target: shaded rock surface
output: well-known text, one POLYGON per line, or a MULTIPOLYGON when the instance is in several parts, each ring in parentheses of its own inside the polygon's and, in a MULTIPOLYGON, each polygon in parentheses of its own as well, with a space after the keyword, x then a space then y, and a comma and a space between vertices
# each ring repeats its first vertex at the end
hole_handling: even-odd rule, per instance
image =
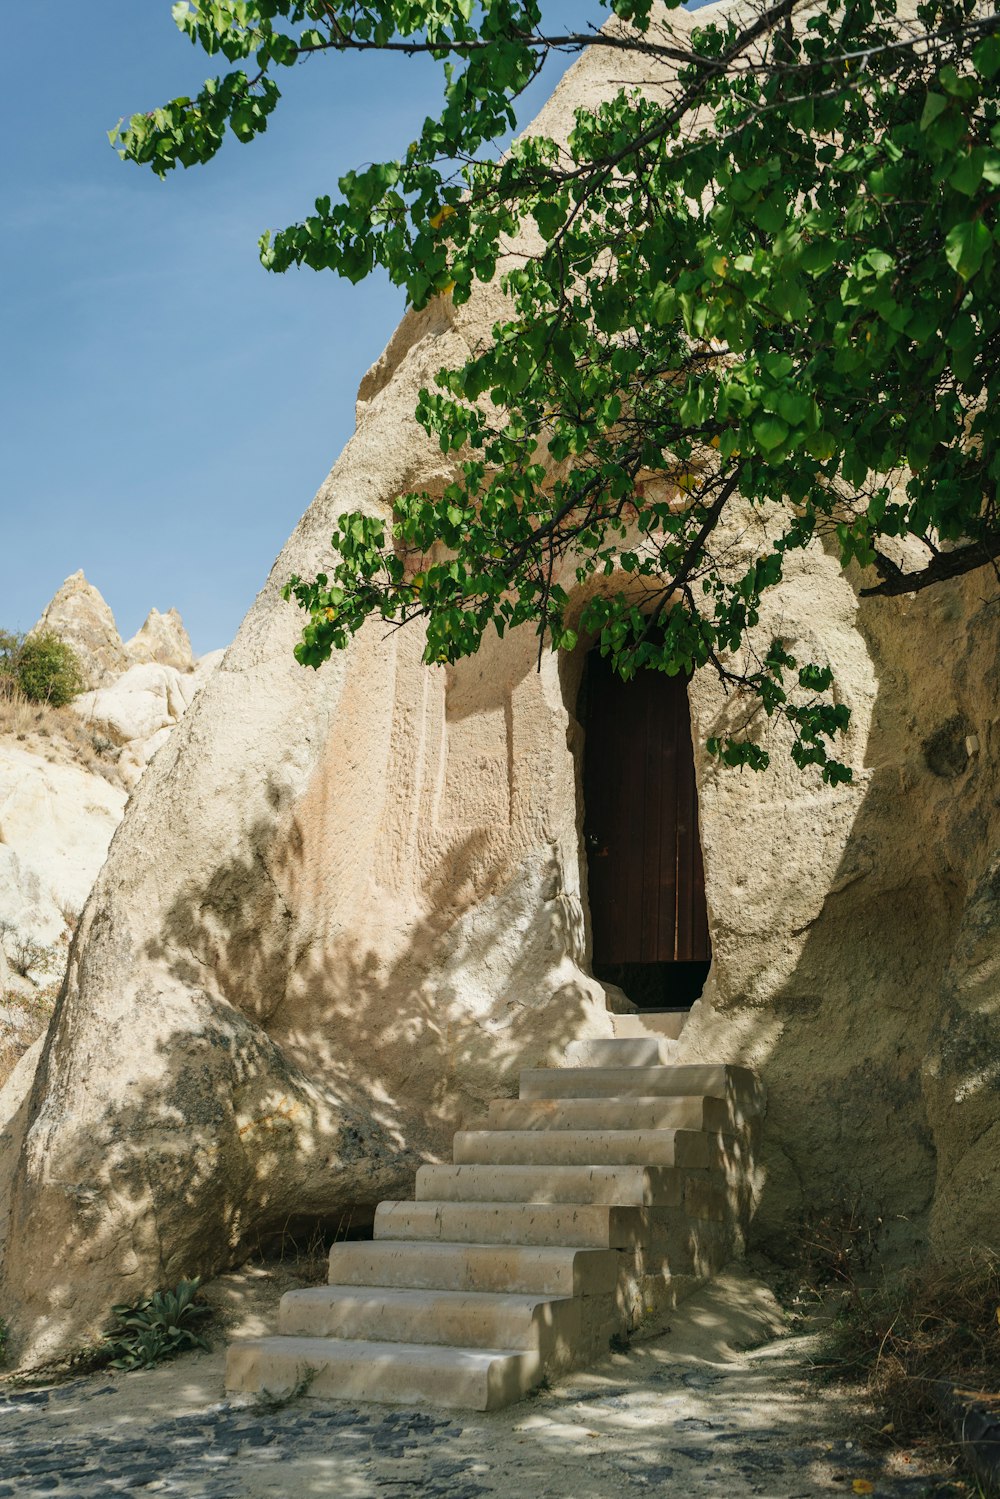
MULTIPOLYGON (((788 609, 795 583, 774 602, 773 625, 800 650, 821 643, 830 654, 859 737, 854 786, 831 792, 778 767, 749 785, 702 763, 700 794, 714 957, 712 976, 681 1040, 684 1061, 735 1049, 766 1078, 769 1103, 763 1159, 767 1176, 756 1224, 757 1238, 779 1253, 796 1219, 813 1214, 835 1222, 852 1211, 880 1229, 881 1246, 911 1256, 929 1249, 937 1259, 961 1258, 973 1247, 1000 1244, 1000 1199, 993 1187, 1000 1134, 1000 932, 996 919, 998 820, 998 612, 979 574, 907 599, 864 599, 836 621, 829 607, 788 609), (962 755, 928 757, 927 746, 954 742, 961 725, 962 755), (794 626, 809 620, 804 639, 794 626)), ((726 712, 712 683, 698 679, 692 689, 697 738, 718 731, 726 712)))

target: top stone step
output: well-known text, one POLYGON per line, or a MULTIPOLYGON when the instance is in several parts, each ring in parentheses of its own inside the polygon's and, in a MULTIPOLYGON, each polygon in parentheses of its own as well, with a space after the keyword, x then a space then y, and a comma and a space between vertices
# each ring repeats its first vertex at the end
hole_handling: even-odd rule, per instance
POLYGON ((742 1066, 722 1064, 686 1064, 530 1069, 520 1071, 520 1099, 635 1097, 705 1097, 725 1099, 739 1105, 740 1114, 763 1114, 765 1098, 763 1086, 751 1070, 742 1066))
POLYGON ((666 1009, 625 1014, 612 1014, 611 1019, 615 1038, 619 1039, 654 1036, 665 1039, 678 1040, 691 1012, 687 1009, 666 1009))
POLYGON ((571 1042, 566 1049, 566 1062, 568 1066, 589 1068, 602 1067, 656 1066, 670 1062, 675 1047, 669 1039, 652 1036, 634 1036, 625 1038, 584 1040, 571 1042))

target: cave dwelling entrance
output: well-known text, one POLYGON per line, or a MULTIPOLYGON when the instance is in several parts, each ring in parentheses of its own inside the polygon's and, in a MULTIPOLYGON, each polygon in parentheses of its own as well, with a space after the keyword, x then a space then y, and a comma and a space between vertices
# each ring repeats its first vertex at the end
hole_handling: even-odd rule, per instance
POLYGON ((588 654, 584 684, 584 828, 593 947, 593 972, 598 979, 618 985, 641 1010, 687 1009, 701 993, 710 966, 711 952, 701 848, 687 679, 644 668, 625 683, 596 649, 588 654))

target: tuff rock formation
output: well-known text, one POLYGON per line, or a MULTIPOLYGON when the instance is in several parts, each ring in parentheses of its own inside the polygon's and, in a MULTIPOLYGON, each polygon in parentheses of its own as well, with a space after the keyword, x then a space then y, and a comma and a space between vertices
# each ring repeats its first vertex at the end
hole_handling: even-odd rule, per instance
MULTIPOLYGON (((495 284, 458 310, 444 298, 404 322, 359 389, 357 431, 292 536, 225 658, 140 779, 79 926, 62 995, 35 1074, 5 1089, 0 1175, 8 1180, 0 1304, 22 1363, 34 1363, 95 1334, 112 1306, 191 1272, 212 1273, 298 1214, 334 1221, 409 1187, 415 1162, 445 1151, 453 1133, 527 1066, 558 1057, 569 1039, 611 1034, 605 992, 590 974, 577 698, 587 650, 536 665, 535 637, 520 631, 454 668, 421 665, 419 633, 370 627, 316 675, 292 661, 300 620, 280 594, 286 578, 327 564, 332 517, 350 507, 386 516, 400 491, 445 484, 450 463, 412 420, 418 391, 487 336, 502 302, 495 284)), ((759 632, 831 663, 854 715, 846 751, 856 783, 832 789, 795 770, 778 743, 767 775, 720 770, 699 753, 699 789, 714 968, 680 1043, 680 1060, 748 1061, 768 1086, 757 1240, 779 1250, 805 1213, 838 1213, 845 1203, 884 1220, 897 1247, 947 1255, 1000 1236, 1000 1198, 990 1183, 1000 1142, 1000 971, 995 923, 1000 893, 998 631, 993 579, 975 577, 906 599, 858 601, 857 582, 818 546, 793 555, 759 632)), ((555 136, 642 63, 587 54, 570 70, 537 123, 555 136)), ((706 672, 690 690, 698 744, 739 710, 706 672)), ((766 516, 733 519, 733 567, 766 516)))
POLYGON ((154 608, 150 612, 141 628, 124 646, 125 654, 136 664, 154 663, 174 668, 182 673, 194 670, 195 663, 190 642, 178 611, 172 608, 164 615, 154 608))
POLYGON ((81 569, 66 579, 48 605, 31 633, 53 632, 67 642, 77 654, 88 686, 94 688, 104 685, 127 668, 129 661, 119 635, 112 612, 98 590, 88 583, 81 569))
POLYGON ((220 659, 221 650, 192 663, 186 635, 175 610, 163 617, 153 610, 144 628, 147 647, 182 659, 187 648, 188 669, 154 663, 128 667, 111 613, 99 592, 78 573, 64 584, 35 629, 61 627, 77 642, 89 641, 84 663, 92 680, 98 674, 107 685, 85 694, 63 709, 9 703, 0 736, 0 953, 0 1084, 40 1029, 65 970, 70 936, 123 813, 127 795, 220 659), (119 675, 107 664, 115 659, 126 667, 119 675), (8 957, 27 973, 11 973, 8 957))
POLYGON ((146 766, 188 708, 223 655, 221 650, 202 658, 187 671, 155 662, 131 666, 110 684, 95 691, 83 694, 73 701, 72 707, 88 727, 106 735, 113 744, 121 747, 117 762, 118 774, 129 789, 134 787, 146 766))

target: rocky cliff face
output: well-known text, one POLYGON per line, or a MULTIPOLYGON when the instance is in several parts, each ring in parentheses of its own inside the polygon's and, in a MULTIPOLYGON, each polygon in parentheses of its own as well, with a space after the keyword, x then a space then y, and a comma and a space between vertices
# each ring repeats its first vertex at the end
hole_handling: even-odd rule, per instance
MULTIPOLYGON (((756 1239, 778 1254, 803 1219, 853 1212, 883 1223, 882 1248, 907 1255, 955 1256, 1000 1241, 1000 1199, 993 1187, 1000 1115, 1000 937, 994 901, 1000 786, 996 769, 998 627, 991 587, 977 576, 901 600, 857 599, 858 576, 844 575, 816 549, 788 578, 762 627, 778 629, 792 649, 828 651, 844 698, 852 704, 854 785, 832 791, 778 763, 763 777, 730 776, 701 759, 700 803, 714 958, 710 981, 681 1038, 683 1061, 725 1054, 757 1066, 768 1085, 764 1189, 755 1226, 756 1239)), ((719 731, 729 710, 707 674, 692 685, 696 743, 719 731)))
MULTIPOLYGON (((95 1333, 111 1305, 193 1272, 212 1274, 294 1213, 330 1218, 408 1187, 415 1162, 446 1150, 452 1133, 527 1066, 557 1057, 570 1038, 611 1033, 603 990, 590 974, 577 701, 585 650, 535 669, 535 637, 518 631, 453 669, 420 665, 420 636, 372 626, 316 675, 300 670, 290 654, 301 622, 280 594, 286 578, 324 565, 333 516, 348 508, 388 516, 399 492, 446 483, 449 462, 413 423, 418 390, 487 336, 501 301, 493 285, 460 310, 443 300, 405 321, 359 391, 357 431, 285 548, 228 654, 140 778, 84 913, 33 1085, 24 1068, 2 1097, 0 1303, 22 1362, 39 1361, 95 1333)), ((793 558, 761 628, 832 664, 855 713, 847 752, 856 784, 830 789, 794 770, 777 747, 766 776, 738 775, 701 761, 699 791, 714 958, 711 980, 681 1040, 682 1058, 750 1062, 769 1089, 757 1238, 778 1247, 803 1215, 858 1202, 890 1223, 898 1245, 944 1253, 1000 1233, 991 1181, 1000 1127, 998 904, 998 634, 995 606, 979 578, 910 600, 858 602, 855 580, 817 545, 793 558)), ((570 127, 574 108, 618 87, 631 64, 587 55, 569 72, 538 123, 556 136, 570 127)), ((691 688, 699 743, 734 711, 708 674, 691 688)), ((97 690, 109 733, 126 720, 97 690)), ((748 534, 735 526, 733 566, 748 534)))
POLYGON ((0 703, 0 946, 5 962, 0 974, 0 1085, 45 1024, 64 973, 71 935, 123 814, 128 793, 217 664, 221 651, 195 662, 178 614, 152 612, 135 639, 123 647, 111 611, 97 590, 79 572, 65 581, 34 630, 57 630, 79 654, 89 679, 104 683, 61 710, 22 702, 0 703))

